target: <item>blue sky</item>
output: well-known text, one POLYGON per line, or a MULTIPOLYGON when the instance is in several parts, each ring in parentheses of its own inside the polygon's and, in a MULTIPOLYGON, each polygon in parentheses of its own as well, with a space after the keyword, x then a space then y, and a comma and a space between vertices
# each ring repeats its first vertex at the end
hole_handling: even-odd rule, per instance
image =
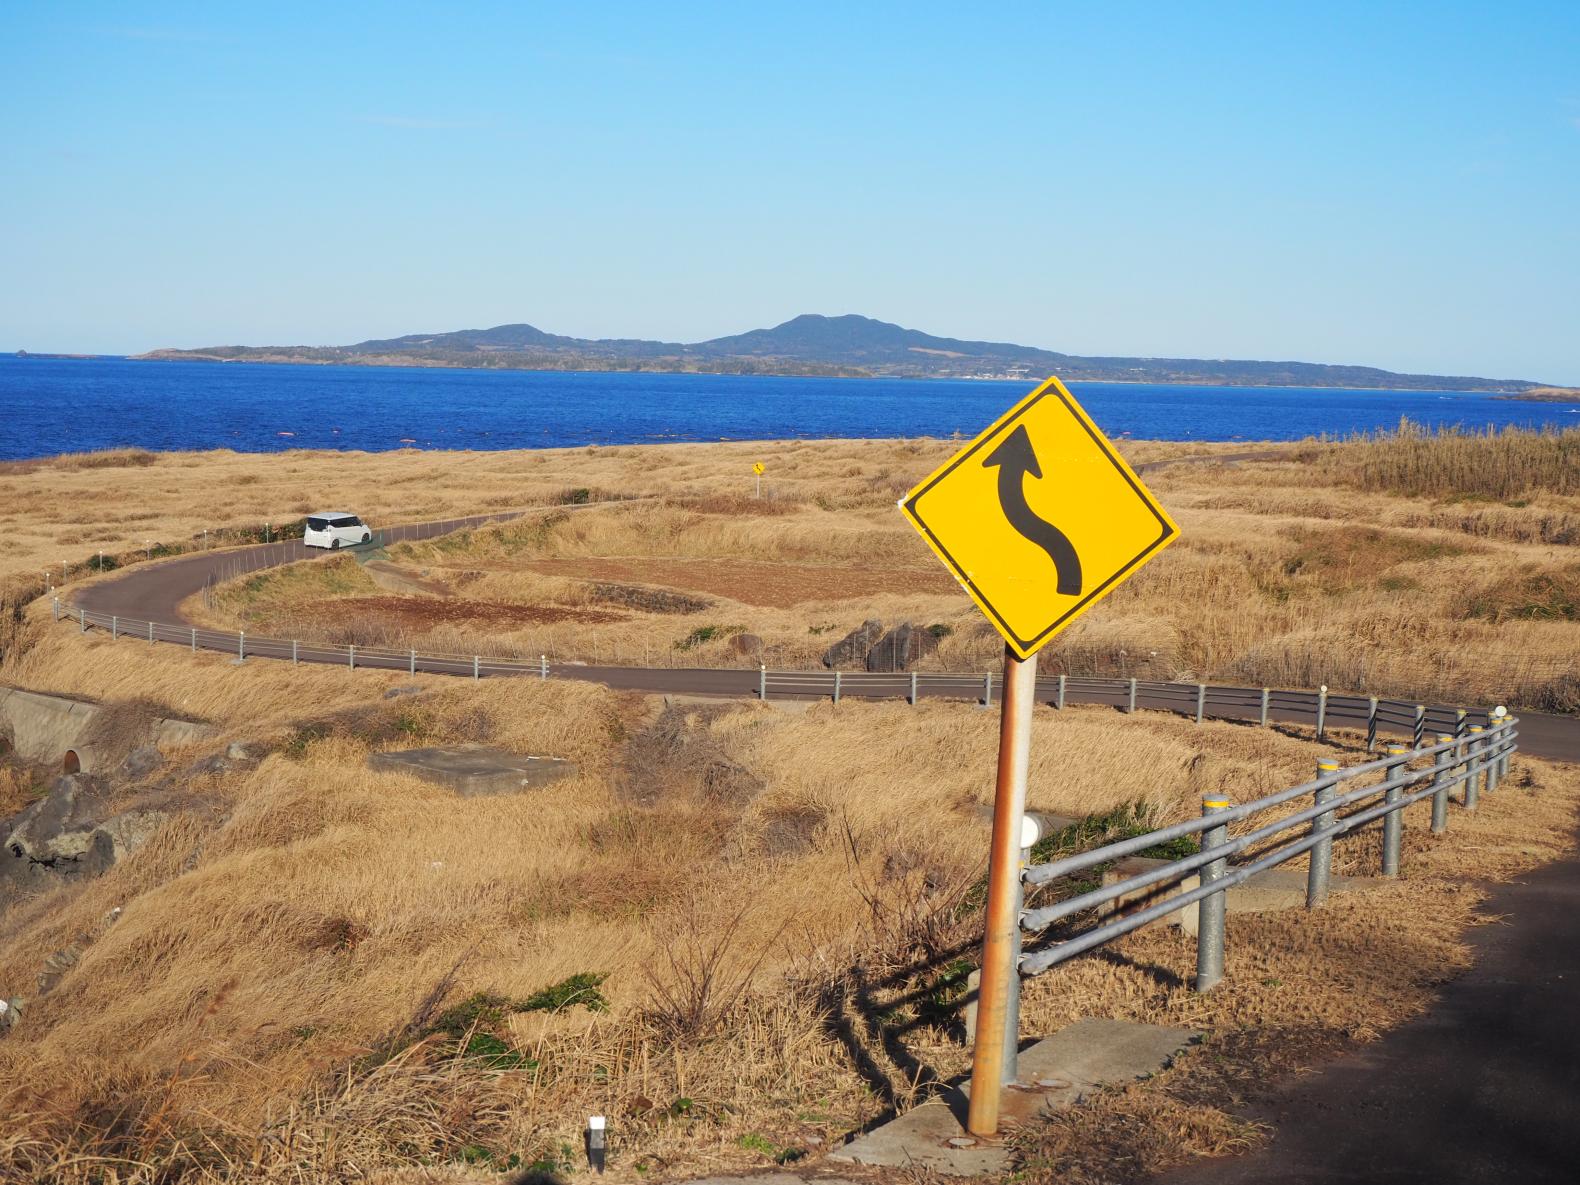
POLYGON ((1580 3, 681 4, 165 4, 11 1, 0 7, 0 348, 128 352, 164 345, 318 343, 524 320, 559 333, 694 340, 776 323, 800 312, 859 312, 936 333, 1014 341, 1077 353, 1297 359, 1580 383, 1580 3))

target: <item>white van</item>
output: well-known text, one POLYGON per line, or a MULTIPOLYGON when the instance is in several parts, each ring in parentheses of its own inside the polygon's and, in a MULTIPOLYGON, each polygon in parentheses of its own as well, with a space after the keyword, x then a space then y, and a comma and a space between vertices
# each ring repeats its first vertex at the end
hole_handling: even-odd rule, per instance
POLYGON ((371 538, 370 530, 358 516, 342 512, 324 512, 307 517, 303 537, 304 546, 337 550, 344 545, 356 545, 369 542, 371 538))

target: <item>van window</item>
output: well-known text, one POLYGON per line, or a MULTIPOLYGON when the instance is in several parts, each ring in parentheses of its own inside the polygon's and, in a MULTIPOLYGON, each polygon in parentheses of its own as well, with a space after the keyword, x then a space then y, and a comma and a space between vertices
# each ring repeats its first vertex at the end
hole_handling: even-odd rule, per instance
POLYGON ((332 526, 339 528, 349 528, 361 526, 362 524, 359 518, 355 516, 348 516, 332 520, 332 526))
POLYGON ((328 520, 321 518, 308 518, 306 521, 307 528, 314 531, 321 531, 327 528, 328 524, 328 520))

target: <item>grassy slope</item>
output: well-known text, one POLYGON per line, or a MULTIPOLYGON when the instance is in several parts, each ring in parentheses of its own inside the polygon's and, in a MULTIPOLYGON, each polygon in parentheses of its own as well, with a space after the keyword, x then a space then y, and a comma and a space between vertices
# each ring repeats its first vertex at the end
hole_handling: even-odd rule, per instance
MULTIPOLYGON (((75 947, 78 962, 0 1044, 0 1173, 88 1181, 100 1167, 77 1153, 228 1179, 338 1180, 376 1166, 415 1166, 407 1180, 479 1179, 512 1162, 569 1170, 585 1114, 607 1112, 622 1140, 612 1175, 626 1181, 767 1164, 914 1098, 915 1074, 889 1056, 895 1044, 940 1076, 965 1068, 959 1036, 934 1010, 978 925, 967 895, 981 868, 995 719, 966 705, 820 704, 797 716, 750 704, 663 713, 660 703, 575 684, 496 684, 288 667, 114 643, 40 625, 0 672, 9 681, 112 700, 145 699, 275 748, 256 769, 175 783, 196 809, 173 818, 145 850, 80 891, 32 901, 0 917, 0 995, 30 995, 51 952, 75 947), (532 797, 458 801, 424 783, 365 770, 372 749, 470 740, 576 758, 581 776, 532 797), (517 1000, 579 971, 607 972, 608 1012, 477 1014, 488 1043, 459 1059, 436 1013, 482 990, 517 1000), (385 701, 383 691, 416 682, 422 696, 385 701), (436 1035, 384 1059, 421 1031, 436 1035)), ((1120 961, 1080 960, 1028 988, 1026 1031, 1047 1031, 1082 1013, 1210 1025, 1220 1053, 1026 1136, 1023 1152, 1038 1179, 1106 1179, 1082 1149, 1098 1148, 1142 1167, 1256 1138, 1227 1115, 1249 1076, 1344 1040, 1364 1039, 1428 1005, 1432 983, 1466 957, 1457 936, 1476 916, 1466 877, 1513 874, 1560 852, 1580 797, 1577 772, 1518 761, 1512 783, 1438 842, 1426 837, 1423 804, 1409 817, 1405 882, 1322 910, 1231 920, 1231 979, 1206 999, 1183 990, 1194 948, 1168 930, 1127 938, 1120 961)), ((1573 510, 1568 495, 1532 494, 1526 506, 1366 495, 1343 455, 1293 471, 1332 484, 1297 487, 1287 466, 1164 472, 1155 483, 1202 545, 1151 569, 1191 606, 1173 630, 1231 642, 1279 624, 1310 629, 1313 611, 1385 614, 1389 574, 1463 594, 1507 576, 1508 562, 1560 565, 1564 552, 1538 535, 1573 510), (1279 600, 1250 578, 1282 572, 1292 545, 1317 572, 1344 574, 1344 595, 1299 588, 1279 600)), ((1158 821, 1191 815, 1206 789, 1244 798, 1305 776, 1322 749, 1299 736, 1089 709, 1037 714, 1032 807, 1081 815, 1141 802, 1158 821)), ((905 558, 875 507, 906 474, 866 469, 851 445, 803 447, 818 490, 769 517, 670 507, 581 519, 553 545, 570 557, 651 545, 665 516, 699 515, 718 529, 668 532, 725 556, 745 536, 764 554, 829 564, 872 552, 905 558)), ((1110 614, 1127 640, 1156 606, 1140 580, 1110 614)), ((509 538, 483 532, 468 546, 467 565, 520 562, 509 538)), ((1341 842, 1339 871, 1374 871, 1375 836, 1341 842)), ((1376 647, 1419 645, 1394 616, 1380 623, 1376 647)), ((709 456, 651 451, 711 482, 709 456)), ((1481 627, 1438 608, 1434 631, 1481 627)), ((683 472, 650 477, 688 490, 683 472)))

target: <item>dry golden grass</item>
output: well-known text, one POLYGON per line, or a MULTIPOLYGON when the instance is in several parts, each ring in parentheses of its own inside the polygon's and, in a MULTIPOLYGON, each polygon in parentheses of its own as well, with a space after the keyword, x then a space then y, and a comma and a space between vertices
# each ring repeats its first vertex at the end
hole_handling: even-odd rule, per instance
MULTIPOLYGON (((818 1148, 966 1066, 949 984, 975 943, 997 717, 963 704, 674 704, 570 682, 462 681, 199 655, 55 627, 39 608, 10 616, 0 676, 19 686, 165 707, 271 749, 261 764, 133 788, 186 804, 146 847, 101 878, 0 913, 0 995, 28 997, 23 1024, 0 1042, 0 1179, 87 1181, 484 1181, 508 1167, 580 1173, 579 1130, 588 1113, 612 1117, 616 1183, 754 1168, 818 1148), (470 740, 575 759, 578 776, 524 796, 469 799, 364 765, 374 750, 470 740), (609 1010, 480 1014, 481 1047, 433 1027, 437 1015, 481 991, 518 1000, 580 972, 604 973, 609 1010), (64 948, 78 959, 42 996, 36 976, 64 948)), ((376 597, 473 607, 481 616, 334 623, 425 648, 683 662, 735 662, 720 639, 681 644, 705 625, 750 628, 779 663, 802 665, 866 616, 953 626, 931 664, 982 669, 998 648, 892 509, 893 499, 951 449, 951 442, 837 442, 463 454, 196 456, 30 463, 0 471, 0 526, 27 527, 3 561, 16 579, 75 528, 133 545, 146 522, 189 536, 204 520, 192 483, 220 491, 233 526, 323 503, 345 504, 376 520, 430 518, 557 501, 571 485, 657 499, 529 520, 394 549, 390 562, 451 595, 392 591, 375 569, 343 559, 225 585, 204 612, 258 632, 313 623, 327 607, 376 597), (844 589, 841 572, 893 571, 896 592, 844 589), (747 597, 729 566, 746 555, 773 595, 747 597), (652 590, 708 598, 709 608, 658 612, 652 590), (741 498, 757 458, 770 463, 769 498, 741 498), (546 605, 572 616, 535 625, 505 614, 546 605)), ((1580 523, 1580 501, 1552 491, 1478 505, 1353 488, 1340 463, 1347 445, 1321 446, 1309 462, 1167 467, 1148 479, 1185 528, 1185 539, 1068 635, 1049 660, 1076 671, 1175 675, 1559 703, 1576 648, 1566 523, 1580 523)), ((1229 918, 1229 979, 1207 998, 1184 990, 1194 948, 1171 930, 1145 931, 1028 985, 1024 1029, 1044 1033, 1085 1014, 1207 1026, 1226 1058, 1201 1058, 1023 1136, 1027 1176, 1102 1181, 1093 1148, 1145 1169, 1257 1138, 1229 1115, 1249 1077, 1376 1033, 1429 1005, 1433 984, 1462 965, 1479 895, 1465 878, 1511 875, 1563 852, 1580 799, 1580 771, 1517 760, 1512 781, 1435 841, 1413 807, 1402 883, 1335 899, 1325 910, 1229 918)), ((1077 708, 1036 713, 1031 807, 1080 816, 1137 804, 1159 822, 1194 815, 1205 790, 1246 799, 1306 777, 1326 747, 1284 731, 1077 708)), ((1340 871, 1374 872, 1375 832, 1338 844, 1340 871)), ((0 798, 28 793, 8 768, 0 798)), ((178 773, 207 750, 170 755, 178 773)))
MULTIPOLYGON (((321 509, 352 509, 377 524, 457 518, 528 505, 550 504, 578 487, 621 497, 645 493, 716 496, 738 502, 752 492, 752 463, 761 460, 770 468, 763 487, 767 498, 850 497, 876 476, 881 483, 902 462, 940 463, 956 445, 948 441, 750 442, 483 452, 398 451, 373 453, 294 450, 272 454, 120 450, 0 464, 0 525, 8 544, 0 558, 0 582, 39 579, 49 570, 58 584, 63 561, 77 580, 101 548, 109 557, 136 560, 149 542, 185 550, 200 543, 205 528, 217 544, 240 532, 259 532, 267 521, 279 526, 321 509)), ((1126 454, 1138 463, 1173 456, 1245 452, 1250 445, 1125 442, 1126 454)))
MULTIPOLYGON (((692 451, 641 450, 651 501, 570 514, 548 511, 517 522, 394 547, 384 572, 349 559, 229 583, 193 611, 205 621, 267 635, 455 653, 653 665, 815 666, 828 645, 869 617, 936 627, 948 635, 923 668, 982 671, 997 665, 998 638, 892 508, 893 498, 938 460, 939 442, 830 443, 790 445, 776 464, 779 482, 764 501, 726 496, 692 451), (644 604, 652 590, 692 598, 691 605, 644 604), (741 632, 762 639, 761 650, 731 642, 741 632)), ((1273 686, 1315 686, 1398 697, 1569 710, 1580 705, 1580 570, 1570 545, 1580 538, 1580 497, 1522 486, 1519 499, 1472 503, 1352 488, 1387 451, 1384 442, 1367 440, 1292 450, 1307 460, 1172 466, 1147 479, 1183 526, 1183 539, 1049 648, 1044 669, 1087 674, 1230 681, 1273 686)), ((1525 482, 1549 475, 1545 460, 1569 438, 1530 433, 1424 439, 1408 431, 1396 442, 1411 474, 1458 473, 1467 460, 1498 462, 1525 482)))
POLYGON ((1434 433, 1404 419, 1397 431, 1371 434, 1319 452, 1318 460, 1326 475, 1361 489, 1460 500, 1508 500, 1533 492, 1567 495, 1580 493, 1580 429, 1530 431, 1511 427, 1474 432, 1448 430, 1434 433))
MULTIPOLYGON (((10 674, 17 682, 113 700, 138 694, 277 747, 258 768, 188 783, 206 809, 174 818, 148 847, 78 893, 32 900, 0 917, 6 994, 24 994, 49 953, 76 944, 82 957, 0 1046, 8 1134, 0 1143, 0 1176, 44 1167, 60 1181, 93 1178, 73 1154, 119 1156, 123 1181, 181 1170, 192 1179, 338 1181, 373 1166, 449 1164, 456 1177, 510 1161, 572 1167, 584 1115, 607 1111, 619 1137, 614 1180, 769 1164, 768 1150, 813 1150, 966 1065, 958 1034, 889 1003, 971 950, 976 918, 961 896, 981 873, 997 717, 963 704, 819 704, 794 713, 756 704, 672 706, 586 684, 458 681, 254 663, 48 631, 10 674), (524 1068, 501 1071, 432 1040, 384 1062, 367 1055, 411 1026, 437 991, 446 1006, 481 990, 518 998, 581 971, 608 972, 609 1013, 517 1014, 495 1029, 524 1068), (371 749, 475 739, 578 760, 580 776, 529 796, 461 800, 425 783, 363 768, 371 749), (881 1024, 892 1024, 916 1065, 887 1056, 881 1024), (687 987, 717 954, 712 1002, 687 987), (882 1078, 857 1072, 851 1044, 878 1063, 882 1078), (700 1008, 697 1033, 675 1035, 687 1012, 674 1001, 700 1008), (424 693, 386 702, 382 690, 416 682, 424 693)), ((1435 974, 1454 965, 1475 894, 1448 890, 1446 875, 1505 874, 1557 853, 1580 792, 1575 775, 1521 762, 1513 784, 1435 843, 1412 816, 1406 883, 1318 913, 1231 920, 1231 981, 1207 1000, 1156 982, 1149 964, 1184 975, 1192 949, 1170 932, 1137 934, 1118 949, 1129 962, 1081 961, 1029 987, 1026 1031, 1048 1031, 1082 1013, 1208 1024, 1232 1030, 1307 1024, 1363 1037, 1424 1006, 1435 974)), ((1037 712, 1031 806, 1081 816, 1140 801, 1161 821, 1190 815, 1208 788, 1246 798, 1305 776, 1324 749, 1299 735, 1075 708, 1037 712)), ((1203 1149, 1243 1136, 1222 1117, 1196 1112, 1203 1149)), ((1366 871, 1374 836, 1342 844, 1339 867, 1366 871)))

